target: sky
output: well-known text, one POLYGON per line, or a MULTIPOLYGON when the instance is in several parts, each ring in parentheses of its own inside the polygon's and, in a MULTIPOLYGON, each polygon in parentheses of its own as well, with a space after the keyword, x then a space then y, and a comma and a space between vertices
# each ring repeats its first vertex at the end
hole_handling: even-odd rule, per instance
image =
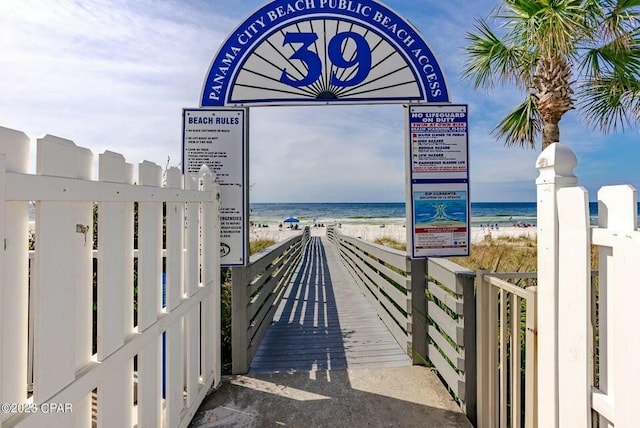
MULTIPOLYGON (((95 157, 106 150, 122 153, 134 166, 145 159, 163 166, 180 166, 182 153, 182 109, 198 107, 203 83, 210 65, 224 39, 246 18, 265 3, 254 0, 187 0, 163 1, 141 0, 1 0, 0 5, 0 126, 24 131, 31 139, 32 172, 35 168, 35 141, 45 133, 73 140, 78 146, 90 148, 95 157)), ((250 109, 250 202, 404 202, 405 187, 403 107, 395 105, 367 106, 255 107, 250 109)), ((493 0, 389 0, 382 2, 413 24, 430 46, 444 72, 452 103, 468 104, 471 202, 535 201, 538 150, 505 147, 491 134, 498 121, 522 100, 522 94, 512 87, 498 87, 488 91, 476 90, 459 76, 464 65, 465 32, 472 31, 475 19, 487 16, 500 2, 493 0)), ((575 152, 579 162, 574 174, 595 201, 597 189, 603 185, 626 184, 640 187, 640 134, 637 126, 607 137, 585 125, 574 111, 561 120, 561 141, 575 152)))

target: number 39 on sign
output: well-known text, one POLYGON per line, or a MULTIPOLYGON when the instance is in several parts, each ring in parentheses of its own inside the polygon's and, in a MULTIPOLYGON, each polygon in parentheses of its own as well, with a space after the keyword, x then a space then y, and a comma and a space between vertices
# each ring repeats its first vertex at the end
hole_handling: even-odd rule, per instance
MULTIPOLYGON (((325 64, 331 71, 329 84, 339 88, 355 86, 365 81, 371 69, 372 57, 371 48, 363 35, 350 31, 334 34, 327 44, 326 57, 331 64, 325 64), (355 46, 350 54, 346 54, 346 46, 352 43, 355 46), (349 68, 355 68, 349 73, 344 73, 349 68)), ((321 79, 323 67, 322 60, 319 54, 311 49, 318 46, 318 35, 313 32, 286 32, 282 46, 289 44, 295 49, 288 61, 292 64, 291 60, 299 60, 303 65, 305 70, 302 78, 296 79, 292 77, 292 73, 285 66, 279 81, 293 87, 300 87, 309 86, 321 79)))

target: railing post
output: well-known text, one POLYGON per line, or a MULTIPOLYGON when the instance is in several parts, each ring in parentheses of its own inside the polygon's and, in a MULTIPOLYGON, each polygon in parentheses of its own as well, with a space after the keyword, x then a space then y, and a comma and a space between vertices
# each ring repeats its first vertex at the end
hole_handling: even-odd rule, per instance
POLYGON ((487 310, 489 303, 490 293, 489 286, 484 283, 484 275, 489 272, 485 270, 480 270, 476 272, 476 292, 477 306, 479 309, 476 314, 477 342, 477 428, 492 428, 492 424, 495 423, 495 390, 492 390, 492 382, 490 382, 493 371, 489 364, 489 356, 492 351, 489 346, 489 336, 494 333, 489 323, 489 314, 487 310))
POLYGON ((558 253, 559 232, 558 219, 557 194, 559 189, 577 185, 577 178, 572 174, 577 162, 575 155, 567 146, 555 142, 545 149, 538 158, 536 164, 540 174, 536 181, 537 187, 538 289, 538 347, 539 351, 538 364, 538 426, 553 428, 558 426, 558 267, 559 262, 558 253))
POLYGON ((232 332, 232 374, 242 374, 247 373, 249 369, 248 346, 248 329, 247 308, 248 304, 247 287, 249 279, 249 267, 232 267, 232 324, 231 328, 232 332))
POLYGON ((409 301, 407 306, 408 310, 408 332, 411 343, 410 348, 411 353, 410 356, 414 364, 423 364, 427 359, 428 348, 427 329, 427 301, 425 292, 426 288, 426 259, 412 259, 407 256, 407 261, 409 276, 407 283, 407 292, 409 301))
POLYGON ((457 274, 456 279, 458 283, 458 288, 462 288, 463 308, 464 354, 464 378, 465 388, 464 411, 471 423, 476 427, 477 419, 477 359, 476 334, 476 298, 474 288, 474 276, 461 274, 457 274))

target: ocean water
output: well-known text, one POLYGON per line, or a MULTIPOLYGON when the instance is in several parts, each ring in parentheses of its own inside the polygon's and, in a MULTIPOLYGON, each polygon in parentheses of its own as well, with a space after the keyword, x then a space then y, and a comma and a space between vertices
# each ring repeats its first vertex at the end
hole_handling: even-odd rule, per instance
MULTIPOLYGON (((322 223, 367 224, 389 224, 405 222, 405 203, 252 203, 250 219, 255 223, 277 223, 290 216, 295 216, 304 224, 322 223)), ((533 202, 471 202, 471 226, 477 226, 497 223, 503 226, 519 223, 536 225, 537 204, 533 202)), ((592 225, 597 223, 597 202, 591 202, 589 206, 592 225)), ((637 214, 640 215, 640 203, 637 214)))

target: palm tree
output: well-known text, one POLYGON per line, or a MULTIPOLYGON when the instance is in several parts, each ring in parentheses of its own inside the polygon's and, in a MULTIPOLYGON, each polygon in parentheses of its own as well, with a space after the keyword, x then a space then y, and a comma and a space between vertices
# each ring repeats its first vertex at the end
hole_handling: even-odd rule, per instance
POLYGON ((474 32, 467 33, 466 62, 462 77, 473 81, 475 88, 491 88, 497 83, 513 84, 526 92, 526 99, 503 119, 493 132, 509 146, 514 145, 535 148, 538 137, 542 134, 542 150, 554 142, 560 141, 559 122, 565 113, 576 108, 588 125, 607 133, 640 122, 640 0, 504 0, 490 15, 500 23, 499 34, 483 19, 477 20, 474 32))

